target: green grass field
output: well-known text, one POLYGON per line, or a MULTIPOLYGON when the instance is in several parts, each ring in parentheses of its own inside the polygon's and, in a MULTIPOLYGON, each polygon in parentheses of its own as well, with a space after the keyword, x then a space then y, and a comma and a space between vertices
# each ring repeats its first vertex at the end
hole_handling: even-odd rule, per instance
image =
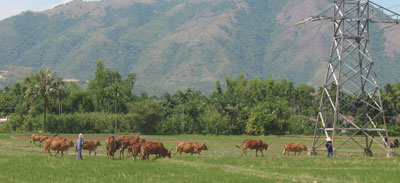
MULTIPOLYGON (((174 149, 177 141, 192 141, 205 142, 209 150, 203 151, 201 156, 188 154, 174 156, 170 159, 161 159, 146 161, 135 161, 130 158, 121 159, 107 160, 105 152, 105 140, 101 140, 101 145, 98 149, 97 156, 88 156, 88 152, 84 151, 84 161, 75 160, 76 156, 71 148, 67 156, 50 157, 47 152, 43 153, 43 147, 29 146, 28 134, 0 134, 0 182, 52 182, 158 182, 400 182, 400 161, 396 158, 384 158, 385 152, 375 146, 374 157, 363 157, 362 151, 356 144, 351 142, 338 152, 337 156, 330 159, 326 158, 324 149, 320 149, 317 157, 309 157, 304 152, 299 156, 282 156, 283 144, 290 142, 298 142, 303 143, 309 147, 312 141, 311 137, 245 136, 198 136, 194 135, 162 136, 141 136, 149 141, 160 141, 170 149, 174 149), (241 151, 234 145, 240 145, 242 140, 247 138, 252 139, 262 139, 270 144, 268 151, 264 152, 264 157, 255 157, 255 151, 248 150, 248 157, 241 157, 241 151)), ((103 135, 86 135, 84 140, 103 139, 103 135)), ((76 136, 69 136, 75 141, 76 136)))

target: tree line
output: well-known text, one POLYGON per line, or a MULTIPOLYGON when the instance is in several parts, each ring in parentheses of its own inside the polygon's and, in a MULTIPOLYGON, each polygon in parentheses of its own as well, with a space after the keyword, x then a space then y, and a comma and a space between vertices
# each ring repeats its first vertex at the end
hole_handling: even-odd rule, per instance
MULTIPOLYGON (((308 135, 313 133, 315 123, 313 119, 318 110, 321 88, 317 89, 305 84, 297 85, 292 81, 284 80, 277 81, 271 78, 262 79, 246 79, 243 73, 232 79, 226 76, 224 86, 217 80, 215 90, 208 96, 197 90, 188 89, 174 93, 166 93, 160 96, 150 96, 146 93, 134 94, 132 90, 136 81, 136 74, 132 73, 123 78, 118 71, 114 71, 105 67, 103 61, 99 60, 93 80, 89 81, 87 89, 83 89, 75 82, 65 83, 62 78, 48 70, 43 70, 29 75, 21 82, 16 82, 10 87, 6 87, 0 91, 0 116, 9 115, 9 121, 0 127, 1 131, 41 131, 63 133, 92 133, 137 132, 147 134, 207 134, 226 135, 230 134, 275 135, 302 134, 308 135)), ((399 128, 397 123, 400 119, 398 115, 400 108, 400 83, 393 83, 385 86, 381 93, 389 130, 392 135, 398 135, 399 128)), ((358 111, 349 109, 349 114, 356 115, 358 111)))

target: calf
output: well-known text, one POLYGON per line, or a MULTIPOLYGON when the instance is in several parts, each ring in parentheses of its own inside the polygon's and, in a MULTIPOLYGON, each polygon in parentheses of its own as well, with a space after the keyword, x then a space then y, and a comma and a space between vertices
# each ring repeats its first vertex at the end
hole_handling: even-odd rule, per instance
MULTIPOLYGON (((263 150, 267 150, 268 148, 268 143, 264 142, 261 140, 255 140, 245 139, 242 143, 242 157, 244 153, 247 157, 247 149, 256 149, 256 157, 259 150, 260 151, 263 157, 263 150)), ((235 146, 238 147, 240 149, 241 147, 239 146, 235 146)))
POLYGON ((284 148, 283 155, 289 155, 289 152, 295 152, 295 156, 298 151, 300 153, 298 154, 299 156, 302 151, 307 151, 307 147, 305 145, 298 143, 288 143, 284 145, 284 148))
POLYGON ((208 150, 207 145, 206 147, 205 143, 202 145, 200 145, 196 142, 179 142, 176 146, 176 153, 175 151, 174 156, 178 151, 181 156, 182 152, 189 153, 192 155, 195 153, 199 154, 200 156, 200 152, 203 150, 208 150))
POLYGON ((128 156, 130 152, 131 154, 132 152, 133 159, 136 160, 136 158, 139 153, 141 154, 141 147, 145 141, 144 139, 140 139, 142 140, 138 143, 132 145, 127 148, 128 152, 128 156))
POLYGON ((130 146, 139 142, 140 140, 141 139, 137 136, 119 136, 119 137, 118 141, 121 147, 120 154, 120 158, 124 157, 124 150, 128 148, 130 146))
POLYGON ((95 142, 91 141, 86 142, 83 146, 83 150, 87 150, 89 151, 89 155, 91 155, 91 151, 95 151, 94 152, 96 156, 96 151, 97 147, 101 145, 99 141, 95 142))

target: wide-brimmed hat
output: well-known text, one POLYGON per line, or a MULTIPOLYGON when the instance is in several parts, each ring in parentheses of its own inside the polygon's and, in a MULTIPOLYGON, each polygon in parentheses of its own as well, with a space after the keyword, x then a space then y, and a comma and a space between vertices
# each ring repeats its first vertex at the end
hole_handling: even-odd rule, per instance
POLYGON ((84 136, 81 132, 79 135, 79 138, 82 138, 84 136))
POLYGON ((329 136, 328 138, 327 136, 326 141, 332 141, 332 140, 329 136))

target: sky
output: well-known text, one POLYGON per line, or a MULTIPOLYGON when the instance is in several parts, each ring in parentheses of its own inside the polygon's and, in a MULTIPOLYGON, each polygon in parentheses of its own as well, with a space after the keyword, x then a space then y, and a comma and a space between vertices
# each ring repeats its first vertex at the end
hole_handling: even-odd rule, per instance
MULTIPOLYGON (((58 5, 67 3, 73 0, 0 0, 0 20, 19 14, 24 11, 30 10, 35 11, 41 11, 53 8, 58 5)), ((400 5, 400 0, 374 0, 372 1, 376 3, 388 8, 398 5, 398 6, 392 9, 390 9, 400 14, 400 5)), ((91 1, 89 0, 84 0, 87 1, 91 1)))

